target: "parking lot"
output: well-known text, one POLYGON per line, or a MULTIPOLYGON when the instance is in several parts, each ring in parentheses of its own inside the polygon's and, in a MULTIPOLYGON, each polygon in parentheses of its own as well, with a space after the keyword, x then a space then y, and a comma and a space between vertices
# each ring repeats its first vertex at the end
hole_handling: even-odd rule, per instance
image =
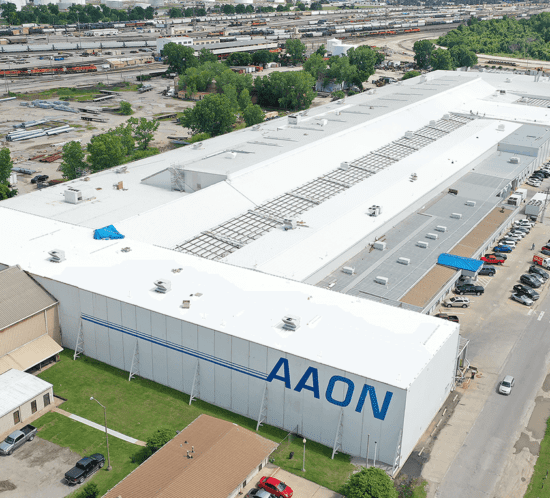
POLYGON ((64 474, 82 457, 67 448, 63 448, 43 439, 36 437, 33 441, 27 442, 10 456, 0 457, 0 493, 3 498, 63 498, 79 487, 70 487, 63 482, 64 474))

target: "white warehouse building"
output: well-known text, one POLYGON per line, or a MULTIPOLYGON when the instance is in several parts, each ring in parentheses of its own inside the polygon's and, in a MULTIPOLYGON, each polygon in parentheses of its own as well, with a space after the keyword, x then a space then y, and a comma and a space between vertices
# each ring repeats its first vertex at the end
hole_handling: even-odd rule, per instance
MULTIPOLYGON (((3 201, 0 208, 5 243, 0 245, 0 268, 18 265, 58 300, 63 346, 140 376, 253 419, 297 433, 343 452, 383 463, 394 471, 400 468, 452 390, 465 357, 458 325, 426 314, 434 298, 457 274, 452 272, 417 306, 404 298, 430 268, 439 268, 436 258, 426 266, 429 251, 446 252, 465 234, 489 218, 510 188, 549 155, 550 122, 544 100, 550 105, 550 90, 530 76, 437 72, 413 79, 239 131, 36 192, 3 201), (460 220, 447 219, 457 228, 416 248, 423 255, 402 265, 399 243, 391 248, 391 232, 456 182, 485 169, 488 198, 460 220), (113 224, 125 239, 95 240, 93 231, 113 224), (354 266, 353 258, 368 249, 372 273, 354 266), (362 282, 373 286, 374 291, 353 294, 348 290, 362 282), (502 179, 503 168, 486 162, 500 156, 510 170, 502 179), (373 296, 372 292, 393 292, 392 296, 373 296)), ((420 229, 430 231, 437 218, 422 212, 420 229)), ((494 222, 496 228, 518 211, 510 209, 494 222)), ((473 186, 455 197, 463 207, 463 195, 479 195, 473 186)))

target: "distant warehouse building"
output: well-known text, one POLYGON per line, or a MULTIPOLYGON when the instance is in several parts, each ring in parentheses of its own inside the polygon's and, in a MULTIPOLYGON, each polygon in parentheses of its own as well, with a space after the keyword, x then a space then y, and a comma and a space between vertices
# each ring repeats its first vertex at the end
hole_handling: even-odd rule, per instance
POLYGON ((507 199, 532 171, 548 158, 550 143, 550 90, 530 76, 439 71, 367 92, 106 171, 2 202, 0 209, 6 242, 0 246, 0 265, 19 265, 58 301, 64 346, 129 372, 160 383, 255 420, 257 425, 271 424, 352 455, 381 462, 394 471, 401 467, 457 382, 466 378, 468 341, 459 336, 459 325, 430 315, 466 268, 475 276, 480 263, 461 265, 462 258, 477 260, 521 212, 524 205, 509 205, 507 199), (96 240, 93 230, 113 224, 125 239, 96 240))

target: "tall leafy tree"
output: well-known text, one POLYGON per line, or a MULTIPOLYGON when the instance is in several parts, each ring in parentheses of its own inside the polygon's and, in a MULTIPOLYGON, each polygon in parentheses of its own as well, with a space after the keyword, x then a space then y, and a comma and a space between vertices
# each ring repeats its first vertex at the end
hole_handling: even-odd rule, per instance
POLYGON ((247 127, 263 122, 265 118, 265 115, 261 108, 257 105, 250 104, 243 110, 243 117, 245 121, 247 127))
POLYGON ((146 150, 153 139, 154 135, 160 124, 157 120, 149 120, 144 117, 138 119, 136 118, 130 118, 129 123, 133 130, 133 137, 138 144, 138 150, 146 150))
POLYGON ((63 159, 60 168, 64 179, 71 180, 81 177, 89 166, 85 160, 85 154, 80 143, 76 141, 67 142, 63 147, 63 159))
POLYGON ((478 60, 477 56, 474 51, 469 50, 465 47, 460 45, 455 45, 450 49, 450 53, 452 57, 454 65, 457 67, 471 67, 477 64, 478 60))
POLYGON ((244 111, 249 105, 253 105, 250 96, 250 92, 246 88, 241 91, 241 92, 238 98, 239 106, 240 110, 244 111))
POLYGON ((212 137, 229 132, 235 122, 235 116, 232 110, 232 105, 231 101, 226 95, 220 94, 212 94, 206 96, 203 100, 199 101, 194 108, 185 110, 183 116, 180 121, 184 127, 190 128, 194 133, 210 133, 212 137))
POLYGON ((111 132, 109 132, 93 137, 86 147, 89 153, 89 160, 92 172, 96 172, 116 166, 121 164, 126 154, 126 147, 124 146, 120 137, 111 132))
POLYGON ((0 150, 0 183, 7 184, 10 176, 13 165, 13 162, 11 158, 11 154, 8 148, 5 147, 0 150))
POLYGON ((252 58, 251 54, 244 52, 235 52, 230 55, 227 59, 227 63, 231 66, 247 66, 252 64, 252 58))
POLYGON ((321 78, 325 73, 327 69, 327 61, 324 60, 323 56, 317 53, 313 53, 304 64, 303 67, 304 71, 310 74, 317 80, 321 78))
POLYGON ((285 43, 285 48, 286 52, 290 59, 293 64, 299 64, 303 61, 305 57, 306 47, 299 39, 287 39, 285 43))
POLYGON ((184 73, 187 68, 192 67, 196 67, 198 64, 198 60, 194 55, 194 51, 191 47, 180 45, 173 43, 167 43, 162 50, 163 55, 165 56, 171 72, 175 72, 179 74, 184 73))
POLYGON ((349 49, 346 56, 349 58, 350 65, 357 67, 357 76, 361 83, 362 82, 367 81, 370 76, 374 74, 375 70, 374 67, 378 62, 377 52, 367 46, 361 46, 349 49))
POLYGON ((431 56, 435 48, 433 43, 428 40, 422 40, 414 43, 413 48, 415 54, 414 57, 415 62, 419 68, 424 69, 428 68, 431 63, 431 56))
POLYGON ((433 70, 453 70, 454 68, 453 59, 449 50, 440 49, 436 49, 431 56, 431 65, 433 70))
POLYGON ((199 53, 198 58, 198 62, 199 64, 203 64, 209 62, 217 62, 217 56, 214 54, 209 50, 205 48, 202 48, 199 53))
POLYGON ((258 77, 254 80, 254 86, 257 91, 260 105, 276 107, 281 107, 287 109, 307 109, 317 94, 312 90, 316 80, 308 73, 304 71, 294 71, 292 72, 274 72, 268 76, 258 77))

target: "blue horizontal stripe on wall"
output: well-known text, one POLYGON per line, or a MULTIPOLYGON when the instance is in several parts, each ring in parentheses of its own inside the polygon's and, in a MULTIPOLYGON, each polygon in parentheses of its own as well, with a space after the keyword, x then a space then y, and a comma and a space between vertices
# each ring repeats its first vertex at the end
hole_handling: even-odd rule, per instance
POLYGON ((222 359, 163 339, 154 337, 138 331, 101 319, 85 314, 81 314, 82 320, 114 330, 152 343, 205 361, 263 380, 267 380, 267 374, 250 368, 227 361, 222 359))

